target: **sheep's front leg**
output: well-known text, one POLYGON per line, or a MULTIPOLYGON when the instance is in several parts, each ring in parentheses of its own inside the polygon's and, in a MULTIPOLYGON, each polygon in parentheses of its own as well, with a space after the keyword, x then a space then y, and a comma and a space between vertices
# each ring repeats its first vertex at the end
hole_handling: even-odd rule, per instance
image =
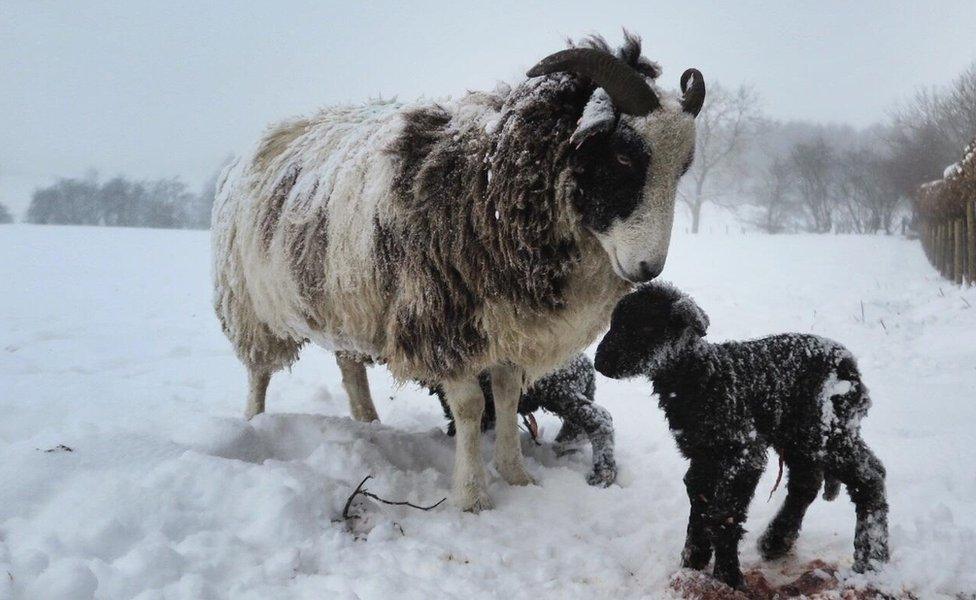
POLYGON ((444 382, 443 386, 447 401, 455 420, 456 433, 455 438, 455 462, 453 480, 453 503, 462 510, 476 513, 492 507, 487 491, 486 476, 481 454, 481 424, 484 407, 484 396, 476 378, 465 380, 444 382))
POLYGON ((682 554, 682 567, 700 570, 704 569, 711 560, 712 552, 711 540, 707 528, 707 513, 715 485, 715 469, 712 461, 704 458, 693 458, 684 478, 686 488, 690 503, 690 511, 685 544, 682 554))
POLYGON ((495 464, 499 473, 506 482, 513 485, 526 485, 535 483, 534 479, 529 475, 524 466, 521 446, 518 435, 517 416, 518 405, 521 396, 524 372, 520 369, 509 365, 499 365, 490 369, 490 374, 496 418, 495 464))
POLYGON ((736 449, 717 463, 715 485, 706 518, 706 526, 714 548, 715 556, 713 576, 735 589, 743 590, 745 586, 738 558, 738 546, 744 532, 742 525, 746 519, 749 503, 754 493, 765 464, 765 448, 756 447, 742 449, 741 453, 736 449))

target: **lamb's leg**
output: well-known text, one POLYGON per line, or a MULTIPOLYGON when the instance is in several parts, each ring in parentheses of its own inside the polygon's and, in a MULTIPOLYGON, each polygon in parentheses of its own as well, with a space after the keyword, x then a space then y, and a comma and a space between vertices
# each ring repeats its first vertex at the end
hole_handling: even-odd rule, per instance
POLYGON ((336 353, 336 359, 341 372, 343 386, 348 396, 351 414, 355 420, 363 422, 380 421, 372 400, 365 365, 352 357, 341 353, 336 353))
POLYGON ((817 496, 823 480, 823 474, 820 466, 809 461, 787 460, 788 473, 787 496, 783 505, 760 538, 758 544, 761 555, 768 560, 777 559, 787 554, 793 547, 798 536, 806 510, 817 496))
POLYGON ((581 394, 576 394, 569 397, 546 403, 543 407, 564 420, 563 430, 568 427, 585 432, 591 444, 593 459, 593 469, 587 477, 587 481, 590 485, 606 487, 613 483, 617 474, 614 453, 614 432, 612 418, 609 412, 601 406, 592 403, 590 399, 581 394))
POLYGON ((712 557, 712 547, 706 526, 706 520, 708 507, 713 494, 715 483, 715 472, 714 465, 709 461, 701 459, 693 459, 685 476, 684 481, 690 504, 690 511, 685 544, 682 553, 682 567, 700 570, 706 567, 712 557))
POLYGON ((534 483, 534 479, 529 475, 524 466, 520 441, 518 436, 517 413, 518 405, 522 390, 523 372, 518 368, 506 365, 499 365, 490 369, 491 387, 494 403, 496 419, 495 465, 499 473, 506 482, 513 485, 526 485, 534 483))
POLYGON ((491 508, 491 502, 487 492, 486 476, 481 454, 481 423, 484 406, 484 396, 476 378, 465 380, 444 382, 443 386, 450 409, 454 417, 456 426, 455 447, 455 462, 453 480, 453 502, 459 508, 466 511, 475 512, 491 508))
POLYGON ((269 369, 253 366, 248 366, 248 376, 249 390, 245 415, 245 418, 249 420, 255 416, 264 412, 265 408, 266 393, 270 382, 271 374, 269 369))
POLYGON ((885 487, 885 469, 882 463, 871 451, 861 439, 857 438, 851 445, 846 448, 850 451, 842 456, 833 455, 831 471, 845 486, 856 508, 855 553, 854 570, 861 573, 889 560, 887 515, 888 511, 885 487))
POLYGON ((707 511, 707 529, 712 541, 715 553, 713 576, 736 589, 744 589, 744 580, 740 569, 738 555, 738 546, 744 531, 742 525, 746 519, 749 502, 753 496, 765 463, 765 448, 753 448, 726 456, 716 466, 716 483, 712 499, 707 511))

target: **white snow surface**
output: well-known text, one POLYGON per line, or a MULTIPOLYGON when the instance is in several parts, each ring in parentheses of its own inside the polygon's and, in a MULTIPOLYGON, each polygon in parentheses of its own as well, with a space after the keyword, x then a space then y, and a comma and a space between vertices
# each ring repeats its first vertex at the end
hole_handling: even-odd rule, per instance
MULTIPOLYGON (((677 571, 689 506, 681 479, 687 465, 676 450, 648 382, 598 379, 596 399, 615 416, 619 481, 607 490, 587 486, 588 452, 557 459, 550 445, 559 423, 549 415, 540 416, 544 446, 524 442, 528 467, 540 485, 511 488, 493 477, 490 489, 497 508, 477 515, 463 514, 446 504, 428 512, 358 500, 351 511, 363 518, 337 523, 349 493, 366 474, 374 476, 366 488, 386 498, 429 504, 449 494, 453 449, 437 401, 412 384, 397 386, 381 367, 368 373, 383 424, 352 422, 333 358, 310 347, 291 371, 276 375, 269 390, 268 413, 244 422, 245 376, 212 314, 207 234, 203 232, 15 225, 0 230, 0 599, 419 598, 447 597, 554 598, 668 598, 668 579, 677 571)), ((837 339, 857 356, 874 404, 862 425, 865 438, 887 467, 893 561, 880 575, 853 578, 895 591, 906 588, 924 599, 976 593, 976 343, 976 290, 961 290, 934 274, 917 243, 890 237, 684 235, 677 232, 664 276, 692 294, 711 317, 710 340, 739 339, 786 331, 810 332, 837 339)), ((794 554, 773 567, 820 558, 848 568, 852 560, 854 509, 843 493, 834 503, 813 503, 794 554)), ((772 459, 753 502, 741 555, 746 570, 761 564, 754 543, 786 493, 783 486, 766 502, 776 474, 772 459)))

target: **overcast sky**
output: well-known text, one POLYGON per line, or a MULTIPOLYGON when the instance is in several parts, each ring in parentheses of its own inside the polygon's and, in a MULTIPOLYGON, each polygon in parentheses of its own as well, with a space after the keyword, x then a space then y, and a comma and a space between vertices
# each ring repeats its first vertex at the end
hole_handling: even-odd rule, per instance
POLYGON ((564 38, 598 31, 617 43, 622 25, 643 36, 646 56, 663 64, 663 85, 673 88, 685 67, 699 67, 708 81, 755 84, 766 112, 775 118, 844 122, 860 127, 883 118, 892 105, 920 86, 944 85, 976 58, 976 0, 765 2, 642 1, 614 3, 603 0, 534 3, 523 0, 467 3, 456 0, 391 2, 193 0, 97 2, 0 0, 0 200, 21 214, 33 189, 60 176, 77 176, 94 167, 104 177, 122 174, 140 178, 180 176, 196 189, 226 155, 244 149, 270 121, 314 110, 317 106, 376 97, 440 97, 493 86, 497 80, 513 82, 540 57, 563 47, 564 38))

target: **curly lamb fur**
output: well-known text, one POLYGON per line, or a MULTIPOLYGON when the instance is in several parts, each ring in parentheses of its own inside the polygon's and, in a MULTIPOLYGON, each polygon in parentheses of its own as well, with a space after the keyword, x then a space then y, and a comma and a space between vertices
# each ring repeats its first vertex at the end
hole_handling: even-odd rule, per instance
MULTIPOLYGON (((519 401, 518 412, 524 416, 542 409, 563 419, 563 424, 555 439, 557 448, 569 448, 585 435, 592 447, 593 467, 586 481, 592 485, 606 487, 613 483, 616 477, 616 465, 614 455, 614 434, 612 418, 609 411, 594 402, 595 380, 593 362, 586 356, 580 353, 562 368, 538 380, 522 394, 519 401)), ((490 378, 485 374, 480 374, 479 383, 484 396, 486 409, 482 421, 482 430, 493 429, 495 419, 490 378)), ((430 391, 439 398, 445 417, 449 419, 448 436, 455 436, 455 423, 442 389, 437 386, 430 386, 430 391)))
MULTIPOLYGON (((362 361, 385 363, 396 378, 441 383, 459 423, 454 503, 473 511, 488 506, 484 468, 480 463, 480 422, 484 401, 477 384, 478 373, 491 372, 497 413, 496 466, 506 482, 530 483, 518 446, 515 410, 520 390, 591 343, 607 323, 613 304, 636 282, 660 272, 667 254, 677 181, 694 152, 694 115, 684 111, 680 98, 657 88, 653 80, 659 70, 641 56, 639 40, 629 35, 618 55, 643 76, 661 100, 660 108, 644 116, 611 114, 608 125, 570 143, 589 102, 607 97, 585 76, 562 72, 531 78, 510 89, 471 93, 456 101, 405 105, 389 102, 333 107, 271 127, 250 154, 227 169, 218 188, 212 227, 216 313, 251 379, 247 416, 262 412, 270 374, 291 364, 306 341, 337 351, 354 416, 376 419, 362 361)), ((591 47, 610 53, 604 42, 589 41, 591 47)))
POLYGON ((798 535, 806 510, 826 478, 824 498, 832 500, 843 482, 856 507, 855 570, 871 569, 889 558, 884 467, 860 437, 860 422, 871 403, 852 354, 837 342, 811 335, 784 334, 743 342, 712 344, 703 340, 709 319, 693 300, 667 284, 649 284, 626 296, 614 310, 611 328, 597 349, 596 370, 615 378, 643 375, 652 380, 680 452, 692 462, 684 479, 691 504, 687 538, 682 556, 683 566, 702 570, 715 552, 714 576, 734 587, 743 586, 737 551, 749 503, 766 463, 767 448, 774 447, 789 469, 786 501, 759 541, 764 559, 779 558, 790 551, 798 535))

